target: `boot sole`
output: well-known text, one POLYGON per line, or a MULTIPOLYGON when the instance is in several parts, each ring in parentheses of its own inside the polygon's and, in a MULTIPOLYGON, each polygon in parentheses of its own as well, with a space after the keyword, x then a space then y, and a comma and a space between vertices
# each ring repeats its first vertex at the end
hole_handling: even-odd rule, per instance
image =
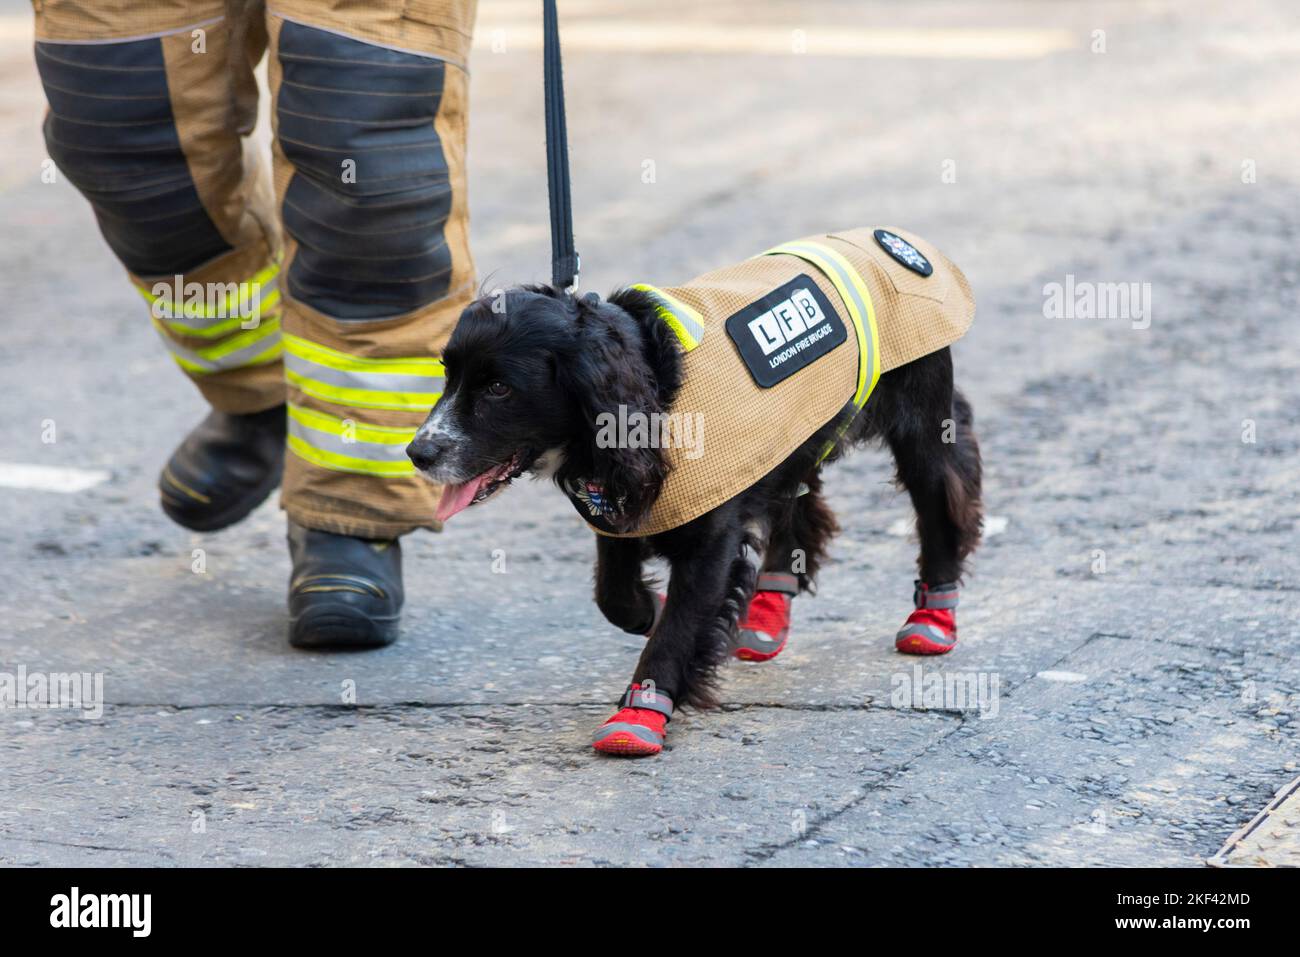
POLYGON ((160 481, 159 488, 162 493, 161 504, 162 511, 175 523, 191 531, 206 532, 218 531, 237 523, 247 517, 254 510, 266 501, 270 494, 281 484, 283 464, 280 465, 262 485, 257 487, 247 498, 238 501, 223 511, 213 515, 196 519, 193 515, 170 506, 165 478, 160 481))
POLYGON ((400 629, 400 615, 385 617, 368 617, 361 614, 352 606, 341 604, 323 604, 290 618, 289 643, 296 648, 308 650, 366 649, 383 647, 393 643, 398 637, 400 629))

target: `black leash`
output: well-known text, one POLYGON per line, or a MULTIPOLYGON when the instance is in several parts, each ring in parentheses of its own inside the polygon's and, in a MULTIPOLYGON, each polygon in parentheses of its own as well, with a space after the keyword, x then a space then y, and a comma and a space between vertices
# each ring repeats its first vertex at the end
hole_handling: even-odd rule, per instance
POLYGON ((576 287, 580 268, 580 258, 574 246, 568 152, 558 18, 555 0, 544 0, 544 87, 548 188, 552 250, 552 284, 559 289, 566 290, 576 287))

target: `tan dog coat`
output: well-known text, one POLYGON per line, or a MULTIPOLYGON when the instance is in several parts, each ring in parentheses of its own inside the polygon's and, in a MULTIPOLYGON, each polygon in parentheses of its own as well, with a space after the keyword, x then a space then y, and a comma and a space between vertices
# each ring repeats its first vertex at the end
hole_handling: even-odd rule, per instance
MULTIPOLYGON (((658 297, 661 315, 683 343, 684 380, 666 419, 636 436, 660 442, 671 470, 646 520, 630 535, 647 536, 682 526, 742 492, 774 469, 819 429, 841 416, 843 430, 865 403, 881 374, 948 346, 966 333, 976 309, 968 281, 958 268, 929 243, 902 230, 862 228, 804 238, 674 287, 635 286, 658 297)), ((599 533, 613 534, 607 517, 617 508, 592 483, 576 482, 566 491, 585 520, 599 533)))

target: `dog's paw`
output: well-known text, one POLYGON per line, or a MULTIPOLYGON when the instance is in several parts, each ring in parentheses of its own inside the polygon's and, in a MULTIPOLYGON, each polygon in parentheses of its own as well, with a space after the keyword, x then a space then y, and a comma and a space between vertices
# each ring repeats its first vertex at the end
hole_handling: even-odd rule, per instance
POLYGON ((673 703, 670 697, 647 683, 646 688, 634 682, 626 691, 620 704, 620 710, 600 727, 593 737, 593 747, 599 752, 622 756, 646 756, 659 753, 663 747, 667 723, 673 712, 673 703))
POLYGON ((949 653, 955 646, 957 641, 955 631, 949 632, 937 625, 919 622, 910 622, 897 633, 895 640, 896 650, 901 653, 919 655, 936 655, 949 653))
POLYGON ((959 598, 958 586, 954 583, 931 587, 922 581, 917 581, 914 596, 915 611, 910 614, 903 628, 895 635, 895 648, 899 653, 922 655, 936 655, 950 652, 957 642, 957 629, 955 613, 959 598))
POLYGON ((763 662, 775 658, 785 647, 789 637, 792 601, 798 590, 797 576, 781 573, 765 573, 759 576, 755 593, 732 638, 732 654, 744 661, 763 662))
POLYGON ((662 714, 642 708, 625 707, 621 709, 594 733, 592 745, 595 750, 607 754, 634 757, 657 754, 663 749, 666 727, 666 719, 662 714))

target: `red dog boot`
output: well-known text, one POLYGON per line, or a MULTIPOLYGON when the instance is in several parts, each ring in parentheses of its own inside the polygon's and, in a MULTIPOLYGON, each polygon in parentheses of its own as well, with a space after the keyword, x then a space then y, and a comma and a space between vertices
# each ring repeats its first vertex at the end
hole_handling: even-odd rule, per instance
POLYGON ((644 689, 637 683, 632 683, 620 702, 620 710, 603 724, 593 736, 593 747, 602 753, 635 757, 657 754, 662 750, 667 722, 671 717, 674 703, 666 694, 651 687, 644 689))
POLYGON ((955 614, 959 596, 958 585, 954 583, 930 586, 917 579, 915 583, 914 602, 916 610, 910 614, 904 626, 897 634, 895 643, 897 651, 908 654, 931 655, 948 653, 958 641, 955 614))
POLYGON ((789 634, 792 601, 799 589, 798 577, 792 574, 770 572, 760 574, 757 579, 755 592, 744 618, 739 624, 733 643, 733 654, 741 660, 761 662, 775 658, 785 647, 789 634))

